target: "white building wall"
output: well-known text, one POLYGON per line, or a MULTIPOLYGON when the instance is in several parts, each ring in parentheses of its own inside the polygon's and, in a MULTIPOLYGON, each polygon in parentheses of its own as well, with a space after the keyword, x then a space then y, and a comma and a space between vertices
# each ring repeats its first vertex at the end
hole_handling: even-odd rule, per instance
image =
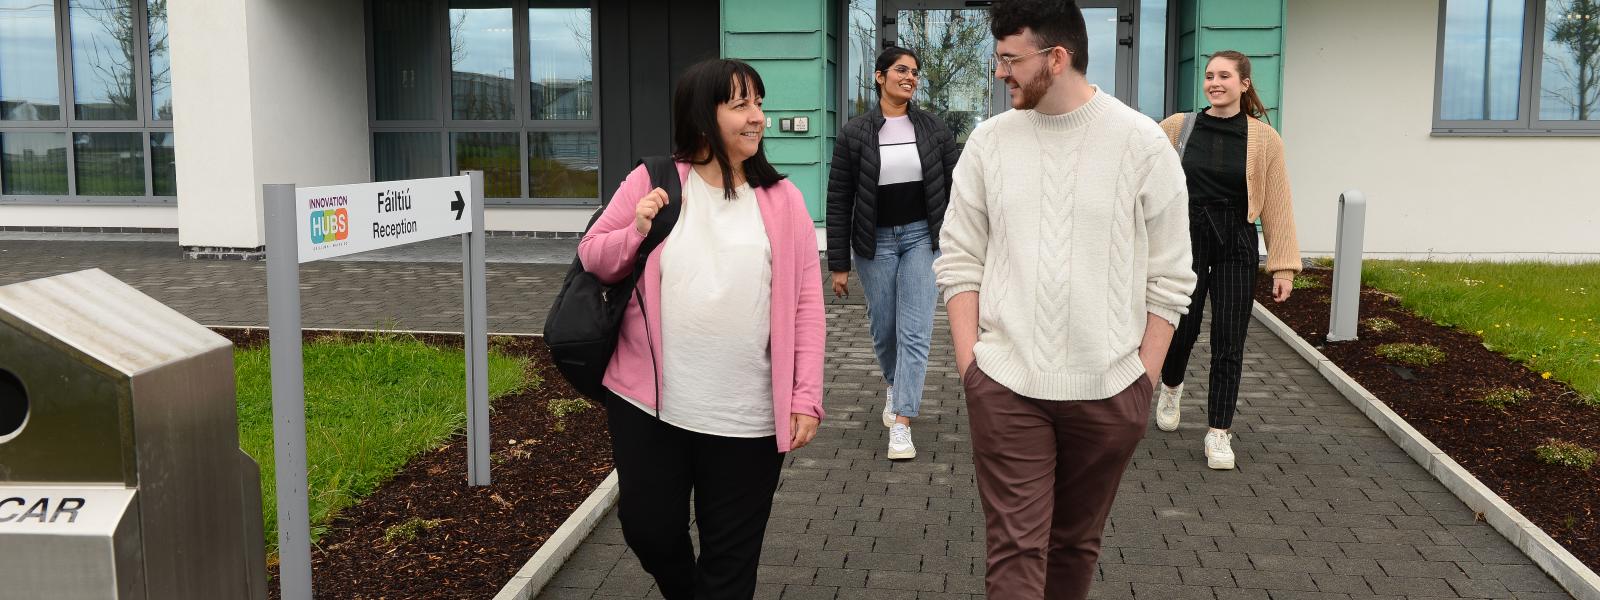
POLYGON ((1282 127, 1295 201, 1300 246, 1307 255, 1332 254, 1339 193, 1351 187, 1365 192, 1368 202, 1365 245, 1368 257, 1431 257, 1450 260, 1504 259, 1600 260, 1600 188, 1593 179, 1600 162, 1600 139, 1593 137, 1433 137, 1431 127, 1440 2, 1436 0, 1287 0, 1282 127))
POLYGON ((178 209, 174 206, 90 206, 6 205, 0 207, 0 227, 126 227, 171 229, 178 227, 178 209))
POLYGON ((261 185, 268 183, 311 185, 363 182, 370 180, 370 154, 367 139, 366 60, 363 5, 360 0, 211 0, 173 5, 170 19, 179 210, 179 242, 185 246, 253 248, 263 245, 264 227, 261 218, 261 185))

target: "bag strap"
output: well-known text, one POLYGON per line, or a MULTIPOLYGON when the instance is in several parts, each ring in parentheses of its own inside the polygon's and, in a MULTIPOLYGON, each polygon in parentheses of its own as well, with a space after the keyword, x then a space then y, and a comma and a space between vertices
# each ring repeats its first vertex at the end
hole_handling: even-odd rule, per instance
POLYGON ((661 244, 670 233, 678 218, 682 202, 681 182, 676 163, 671 156, 650 156, 639 160, 645 166, 653 187, 660 187, 667 193, 668 204, 660 210, 652 221, 650 231, 639 247, 636 264, 636 270, 642 272, 645 261, 653 250, 661 244))
POLYGON ((1181 159, 1184 155, 1185 149, 1193 129, 1201 111, 1197 109, 1194 113, 1186 114, 1177 143, 1177 152, 1181 159))

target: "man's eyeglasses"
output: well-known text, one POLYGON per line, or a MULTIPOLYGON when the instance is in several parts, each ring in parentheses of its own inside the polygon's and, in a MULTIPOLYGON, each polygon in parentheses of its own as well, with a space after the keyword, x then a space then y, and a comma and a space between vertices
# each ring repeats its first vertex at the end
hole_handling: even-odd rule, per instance
POLYGON ((894 65, 889 69, 900 75, 914 78, 919 77, 920 71, 919 69, 909 67, 905 65, 894 65))
MULTIPOLYGON (((996 63, 1005 75, 1010 76, 1015 62, 1016 62, 1041 54, 1051 51, 1060 46, 1050 46, 1024 55, 1012 57, 1004 56, 997 53, 993 55, 996 63)), ((1067 50, 1069 54, 1072 52, 1067 50)))

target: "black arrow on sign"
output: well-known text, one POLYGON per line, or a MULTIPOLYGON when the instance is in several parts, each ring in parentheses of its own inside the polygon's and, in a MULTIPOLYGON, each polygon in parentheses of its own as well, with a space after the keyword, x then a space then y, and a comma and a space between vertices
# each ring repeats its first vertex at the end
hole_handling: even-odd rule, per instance
POLYGON ((456 199, 451 202, 449 209, 455 211, 455 220, 460 220, 466 204, 459 191, 454 191, 456 199))

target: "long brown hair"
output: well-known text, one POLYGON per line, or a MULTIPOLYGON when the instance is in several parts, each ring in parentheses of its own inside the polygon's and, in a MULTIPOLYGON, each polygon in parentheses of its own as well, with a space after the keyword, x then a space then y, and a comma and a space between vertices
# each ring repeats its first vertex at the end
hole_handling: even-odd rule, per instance
POLYGON ((1236 64, 1238 78, 1249 81, 1249 87, 1242 93, 1240 101, 1242 110, 1249 116, 1269 123, 1267 110, 1256 91, 1256 86, 1251 75, 1252 69, 1249 58, 1242 53, 1234 50, 1221 50, 1212 54, 1207 64, 1219 58, 1231 60, 1236 64))

